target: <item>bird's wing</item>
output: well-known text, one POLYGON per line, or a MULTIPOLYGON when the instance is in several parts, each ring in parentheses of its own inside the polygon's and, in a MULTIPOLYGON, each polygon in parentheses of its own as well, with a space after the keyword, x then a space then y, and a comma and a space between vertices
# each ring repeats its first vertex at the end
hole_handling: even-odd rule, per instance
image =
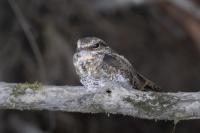
POLYGON ((122 56, 114 54, 110 55, 112 54, 105 54, 104 59, 103 57, 103 62, 113 67, 121 69, 130 69, 132 67, 130 63, 127 61, 129 60, 127 60, 122 56))
POLYGON ((132 85, 133 78, 134 72, 134 70, 132 66, 127 59, 124 58, 124 57, 114 53, 110 54, 105 54, 103 60, 103 64, 104 64, 109 67, 109 71, 116 72, 116 73, 120 72, 122 76, 128 80, 129 80, 130 84, 132 85))
POLYGON ((107 65, 112 67, 121 71, 125 77, 126 78, 130 80, 130 84, 136 89, 146 91, 161 91, 160 87, 151 81, 149 80, 139 73, 135 71, 133 67, 129 61, 125 58, 124 57, 114 53, 115 54, 105 54, 104 59, 103 57, 103 62, 107 64, 107 65))

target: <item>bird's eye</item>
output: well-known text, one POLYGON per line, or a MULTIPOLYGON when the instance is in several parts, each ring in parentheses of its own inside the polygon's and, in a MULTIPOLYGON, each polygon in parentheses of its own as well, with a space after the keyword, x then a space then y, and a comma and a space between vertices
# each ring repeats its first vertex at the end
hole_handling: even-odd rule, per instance
POLYGON ((97 43, 92 46, 93 49, 97 49, 100 45, 101 44, 97 43))

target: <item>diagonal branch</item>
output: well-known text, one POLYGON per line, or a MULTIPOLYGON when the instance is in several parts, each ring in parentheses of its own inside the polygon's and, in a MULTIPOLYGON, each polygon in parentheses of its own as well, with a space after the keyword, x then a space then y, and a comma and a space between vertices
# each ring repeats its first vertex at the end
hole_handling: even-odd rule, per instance
POLYGON ((30 110, 39 110, 62 111, 70 112, 93 113, 105 113, 120 114, 127 115, 140 118, 150 119, 169 120, 176 120, 199 119, 200 117, 200 92, 189 92, 167 93, 146 92, 134 90, 127 89, 122 87, 118 85, 108 85, 91 91, 81 86, 43 86, 37 83, 33 84, 22 84, 0 83, 0 109, 7 109, 30 110))
POLYGON ((24 31, 25 35, 27 38, 29 42, 31 49, 32 49, 38 64, 40 73, 41 73, 41 78, 44 83, 46 79, 45 72, 45 67, 42 55, 38 47, 38 44, 32 32, 31 33, 30 25, 26 19, 22 12, 18 6, 16 0, 8 0, 9 3, 19 22, 23 31, 24 31))

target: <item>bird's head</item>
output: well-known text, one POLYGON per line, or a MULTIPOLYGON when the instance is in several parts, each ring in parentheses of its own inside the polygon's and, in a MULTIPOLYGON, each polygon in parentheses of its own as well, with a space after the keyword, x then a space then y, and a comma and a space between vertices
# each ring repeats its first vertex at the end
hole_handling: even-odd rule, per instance
POLYGON ((96 52, 100 51, 104 51, 108 49, 109 49, 109 47, 106 42, 99 38, 95 37, 84 37, 86 38, 82 38, 77 41, 77 51, 96 51, 96 52))

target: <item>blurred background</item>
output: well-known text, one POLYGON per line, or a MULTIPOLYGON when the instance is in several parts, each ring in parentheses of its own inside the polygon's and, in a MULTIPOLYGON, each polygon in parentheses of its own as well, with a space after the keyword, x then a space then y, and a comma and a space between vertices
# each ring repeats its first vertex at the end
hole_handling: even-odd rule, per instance
MULTIPOLYGON (((123 55, 129 60, 139 72, 158 84, 166 91, 199 91, 200 87, 200 4, 199 0, 172 0, 167 2, 163 0, 0 0, 0 80, 7 82, 30 82, 39 81, 44 84, 59 85, 80 85, 79 79, 75 73, 72 63, 72 56, 75 51, 77 39, 88 36, 96 36, 106 41, 114 50, 123 55)), ((120 115, 94 114, 69 113, 63 112, 32 111, 24 111, 0 110, 0 133, 123 133, 149 133, 153 132, 172 133, 173 121, 159 121, 139 119, 120 115)), ((200 129, 200 120, 189 120, 178 123, 175 133, 198 133, 200 129)))

